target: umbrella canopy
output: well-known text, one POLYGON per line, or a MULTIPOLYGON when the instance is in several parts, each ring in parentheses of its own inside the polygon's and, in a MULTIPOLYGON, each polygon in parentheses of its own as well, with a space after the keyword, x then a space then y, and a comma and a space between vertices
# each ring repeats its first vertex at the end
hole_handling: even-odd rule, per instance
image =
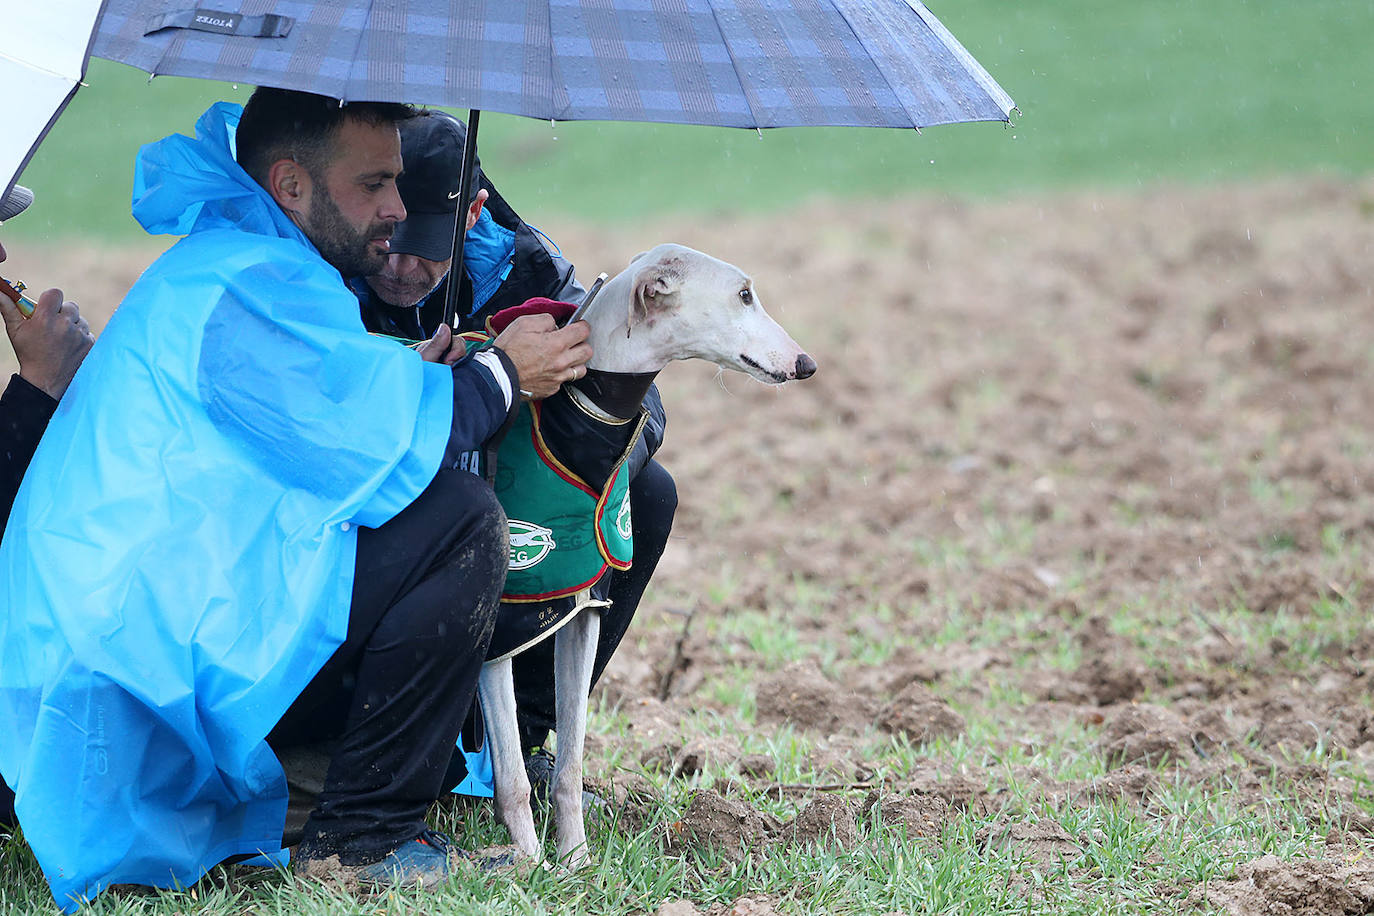
POLYGON ((0 5, 0 36, 5 37, 0 50, 0 86, 5 87, 0 112, 5 129, 0 132, 0 200, 4 199, 40 141, 76 90, 85 73, 91 31, 102 5, 101 0, 47 0, 41 3, 13 2, 0 5))
MULTIPOLYGON (((214 12, 185 6, 185 0, 108 0, 91 53, 157 74, 202 78, 307 91, 339 99, 404 102, 471 109, 461 188, 468 184, 481 109, 552 120, 620 120, 753 128, 797 126, 853 126, 913 128, 967 121, 1008 120, 1015 103, 919 0, 367 0, 327 2, 243 0, 239 12, 214 12)), ((463 232, 455 232, 451 271, 462 274, 463 232)), ((445 323, 453 321, 457 284, 449 284, 445 323)))
POLYGON ((738 127, 831 126, 920 127, 957 122, 1007 119, 1014 103, 919 0, 472 0, 353 0, 325 3, 240 0, 241 13, 210 13, 178 0, 109 0, 99 25, 92 53, 160 75, 186 76, 309 91, 345 100, 393 101, 494 111, 552 120, 624 120, 738 127))

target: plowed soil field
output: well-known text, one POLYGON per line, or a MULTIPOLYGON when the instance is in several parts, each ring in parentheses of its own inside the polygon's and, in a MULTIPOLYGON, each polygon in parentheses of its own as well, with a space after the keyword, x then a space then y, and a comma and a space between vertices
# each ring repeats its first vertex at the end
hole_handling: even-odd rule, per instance
MULTIPOLYGON (((1034 899, 1039 874, 1102 891, 1103 816, 1105 810, 1206 848, 1209 824, 1282 812, 1292 831, 1232 832, 1211 851, 1226 867, 1178 870, 1136 855, 1160 910, 1207 904, 1227 913, 1374 913, 1374 714, 1371 710, 1374 485, 1374 183, 1313 179, 1221 188, 1176 188, 973 202, 926 198, 821 204, 781 217, 642 224, 614 231, 569 224, 543 225, 588 277, 662 241, 679 241, 736 263, 754 276, 762 302, 820 364, 816 377, 777 390, 697 364, 672 365, 660 378, 670 422, 661 460, 674 474, 681 498, 673 537, 628 641, 597 689, 587 774, 632 810, 681 785, 692 789, 680 818, 661 826, 664 856, 710 848, 729 861, 793 843, 862 847, 878 823, 901 826, 919 849, 964 843, 973 855, 1013 855, 1023 891, 1034 899), (1228 810, 1214 822, 1178 813, 1190 792, 1228 810)), ((53 251, 12 241, 11 258, 35 286, 58 277, 96 323, 155 251, 53 251)), ((734 913, 795 909, 776 895, 740 896, 734 913)))

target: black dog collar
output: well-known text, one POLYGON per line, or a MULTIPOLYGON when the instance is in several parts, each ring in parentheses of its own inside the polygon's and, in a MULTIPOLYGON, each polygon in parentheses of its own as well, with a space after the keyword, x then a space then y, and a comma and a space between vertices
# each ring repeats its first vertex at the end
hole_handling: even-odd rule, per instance
POLYGON ((570 383, 601 410, 614 417, 625 419, 636 417, 644 398, 659 372, 637 373, 622 373, 597 370, 589 368, 585 376, 570 383))

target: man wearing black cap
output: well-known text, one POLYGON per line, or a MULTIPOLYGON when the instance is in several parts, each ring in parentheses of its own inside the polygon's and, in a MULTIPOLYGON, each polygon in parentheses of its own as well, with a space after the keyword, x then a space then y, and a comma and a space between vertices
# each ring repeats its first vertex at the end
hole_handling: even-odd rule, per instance
MULTIPOLYGON (((572 267, 555 246, 518 216, 476 163, 470 188, 464 195, 459 188, 465 134, 463 122, 441 112, 426 112, 400 126, 404 171, 396 183, 409 215, 396 226, 386 266, 378 273, 349 282, 360 301, 364 325, 371 331, 418 340, 440 335, 458 202, 467 201, 464 270, 457 303, 458 330, 482 330, 489 315, 537 296, 578 303, 585 294, 572 267)), ((644 401, 651 417, 628 462, 635 560, 630 570, 608 573, 596 588, 613 603, 603 613, 592 684, 596 683, 624 635, 667 543, 678 499, 672 475, 651 457, 662 443, 666 418, 656 386, 644 401)), ((554 759, 543 747, 556 721, 553 669, 553 640, 545 640, 513 660, 520 731, 535 799, 546 800, 554 759)), ((462 756, 456 755, 449 782, 455 784, 462 778, 462 756)), ((465 731, 465 741, 474 725, 471 717, 465 731)))
MULTIPOLYGON (((61 289, 48 289, 38 297, 32 316, 26 317, 17 302, 0 293, 0 313, 20 367, 0 397, 0 532, 2 532, 24 473, 53 412, 94 339, 75 303, 64 301, 61 289)), ((0 224, 18 215, 33 201, 32 191, 16 184, 0 203, 0 224)), ((14 794, 0 778, 0 830, 14 825, 14 794)), ((0 243, 0 263, 7 259, 4 247, 0 243)))
POLYGON ((407 208, 408 219, 397 225, 386 266, 379 272, 350 284, 361 300, 364 325, 371 331, 418 339, 431 337, 442 322, 458 201, 467 201, 464 274, 458 295, 459 329, 481 328, 489 314, 536 296, 575 302, 585 293, 574 276, 573 265, 513 211, 482 173, 479 160, 472 171, 472 185, 464 195, 458 188, 465 137, 465 125, 445 113, 430 111, 404 124, 401 133, 405 171, 396 182, 407 208))

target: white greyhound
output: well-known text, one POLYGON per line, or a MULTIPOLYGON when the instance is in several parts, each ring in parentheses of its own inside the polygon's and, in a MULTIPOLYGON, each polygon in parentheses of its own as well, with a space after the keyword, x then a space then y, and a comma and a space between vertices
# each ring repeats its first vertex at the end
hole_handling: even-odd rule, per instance
MULTIPOLYGON (((740 371, 771 385, 810 377, 816 370, 816 362, 763 310, 750 277, 733 265, 681 245, 665 244, 636 256, 625 270, 607 282, 585 314, 594 354, 588 365, 588 379, 633 377, 643 386, 636 396, 641 399, 654 375, 673 360, 697 358, 740 371)), ((558 860, 574 868, 588 860, 583 815, 583 756, 588 695, 600 628, 600 610, 590 605, 578 611, 554 634, 557 754, 551 789, 558 860)), ((530 806, 530 787, 518 734, 511 660, 507 657, 486 663, 480 675, 479 691, 492 757, 496 809, 520 853, 537 861, 543 857, 530 806)), ((632 430, 639 429, 627 422, 639 412, 638 399, 629 404, 624 396, 597 398, 595 384, 567 388, 580 409, 602 422, 632 430)))

